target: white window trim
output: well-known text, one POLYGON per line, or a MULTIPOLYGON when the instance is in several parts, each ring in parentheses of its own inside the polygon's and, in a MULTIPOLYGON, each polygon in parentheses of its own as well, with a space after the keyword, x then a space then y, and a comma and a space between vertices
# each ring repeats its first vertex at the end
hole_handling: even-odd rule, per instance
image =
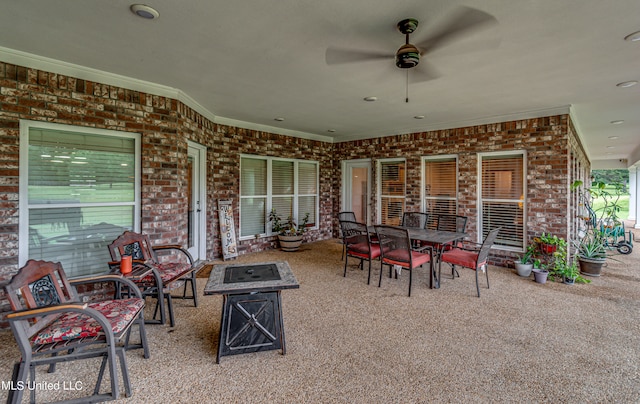
POLYGON ((381 224, 382 220, 382 174, 381 167, 382 163, 386 163, 401 162, 405 164, 404 177, 404 195, 401 197, 394 197, 398 199, 403 199, 406 203, 406 175, 407 171, 405 158, 387 158, 376 160, 376 204, 377 208, 376 217, 376 222, 381 224))
POLYGON ((456 181, 455 198, 451 199, 456 202, 456 206, 458 205, 459 185, 459 160, 457 154, 447 154, 449 155, 426 156, 422 156, 421 161, 421 189, 420 193, 421 199, 421 211, 426 213, 426 195, 425 191, 426 169, 426 162, 429 161, 447 160, 454 159, 455 161, 455 175, 456 181))
MULTIPOLYGON (((271 231, 271 226, 268 222, 268 215, 272 208, 272 164, 273 160, 282 161, 294 162, 294 191, 292 195, 293 199, 293 211, 297 216, 298 208, 298 198, 301 196, 316 196, 316 204, 315 208, 316 214, 314 220, 315 226, 308 229, 317 231, 319 222, 320 187, 319 176, 320 166, 318 161, 312 160, 284 158, 271 156, 266 156, 246 154, 240 154, 240 162, 244 158, 248 158, 264 160, 267 162, 267 183, 265 211, 265 219, 267 232, 255 235, 239 236, 238 240, 250 240, 259 237, 269 237, 277 234, 271 231), (298 168, 298 163, 312 163, 316 165, 316 174, 317 194, 300 194, 299 191, 298 177, 299 173, 298 168)), ((241 204, 238 200, 239 221, 242 220, 241 204)), ((294 217, 296 224, 300 218, 294 217)), ((238 229, 241 229, 241 223, 238 223, 238 229)), ((239 199, 244 197, 239 193, 239 199)), ((239 190, 243 186, 239 183, 239 190)), ((239 169, 242 170, 241 163, 239 169)), ((242 175, 240 171, 240 178, 242 175)))
MULTIPOLYGON (((141 203, 140 199, 141 179, 141 135, 137 133, 125 132, 87 127, 28 120, 20 120, 20 148, 19 165, 20 170, 19 181, 19 267, 23 267, 28 259, 29 237, 29 209, 38 207, 39 205, 29 206, 28 190, 29 152, 29 132, 31 128, 46 129, 104 136, 114 136, 134 139, 135 146, 135 194, 133 203, 127 202, 106 203, 100 205, 119 206, 134 206, 134 230, 140 232, 140 219, 141 203)), ((96 205, 88 203, 81 203, 72 205, 78 207, 90 207, 96 205)), ((63 204, 58 206, 65 207, 63 204)))
MULTIPOLYGON (((506 157, 513 156, 522 156, 523 160, 523 210, 524 214, 523 227, 523 244, 521 248, 498 245, 494 245, 492 248, 499 250, 518 252, 522 253, 525 249, 527 241, 527 199, 527 154, 526 150, 509 150, 511 151, 482 152, 477 154, 477 198, 476 202, 477 210, 477 243, 483 243, 482 234, 482 179, 482 167, 483 157, 494 156, 502 156, 506 157)), ((510 203, 512 200, 508 200, 510 203)))

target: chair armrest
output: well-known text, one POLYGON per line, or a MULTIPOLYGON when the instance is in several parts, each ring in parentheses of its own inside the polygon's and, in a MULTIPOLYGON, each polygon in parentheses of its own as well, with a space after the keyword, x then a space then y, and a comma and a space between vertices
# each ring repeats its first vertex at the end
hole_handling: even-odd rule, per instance
POLYGON ((127 286, 138 298, 142 298, 142 294, 137 286, 134 282, 120 274, 111 273, 109 274, 105 274, 72 279, 69 281, 71 285, 75 286, 87 284, 109 282, 114 283, 116 287, 127 286))
POLYGON ((482 245, 481 243, 477 243, 464 240, 459 243, 459 245, 453 245, 453 248, 456 248, 468 251, 472 251, 475 252, 479 251, 482 245))
POLYGON ((6 316, 6 320, 24 320, 24 319, 42 316, 69 311, 87 310, 88 306, 86 303, 67 303, 69 304, 48 306, 32 309, 25 309, 8 313, 6 316))
POLYGON ((189 252, 185 249, 179 245, 161 245, 157 246, 153 246, 152 249, 155 251, 171 250, 175 250, 180 252, 186 256, 188 260, 190 265, 193 265, 194 261, 193 258, 189 252))

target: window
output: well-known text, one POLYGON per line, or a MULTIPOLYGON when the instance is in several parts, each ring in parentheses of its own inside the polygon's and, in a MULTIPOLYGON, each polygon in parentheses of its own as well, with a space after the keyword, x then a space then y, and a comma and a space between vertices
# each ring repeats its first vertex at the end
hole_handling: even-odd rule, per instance
POLYGON ((379 223, 387 225, 400 225, 402 220, 402 216, 405 209, 405 197, 406 193, 405 184, 405 160, 380 160, 378 163, 378 181, 379 187, 378 198, 380 209, 380 214, 379 223))
POLYGON ((454 156, 439 156, 437 157, 423 157, 423 180, 424 202, 423 211, 429 213, 429 218, 430 226, 435 227, 438 215, 443 214, 457 215, 457 158, 454 156))
POLYGON ((123 232, 139 228, 139 173, 136 163, 139 159, 139 135, 112 131, 28 121, 21 121, 20 232, 19 260, 22 267, 29 258, 61 262, 67 274, 72 277, 104 272, 110 258, 107 245, 123 232))
POLYGON ((259 235, 269 234, 270 225, 267 221, 268 214, 273 208, 281 218, 285 219, 291 215, 297 223, 309 212, 309 225, 315 228, 317 219, 318 193, 318 163, 307 161, 255 156, 241 156, 240 238, 247 238, 259 235))
POLYGON ((481 173, 479 198, 481 209, 480 233, 483 239, 493 228, 502 227, 495 245, 517 251, 521 251, 525 246, 524 234, 525 214, 526 210, 525 201, 525 153, 520 151, 509 153, 488 153, 479 155, 480 173, 481 173))

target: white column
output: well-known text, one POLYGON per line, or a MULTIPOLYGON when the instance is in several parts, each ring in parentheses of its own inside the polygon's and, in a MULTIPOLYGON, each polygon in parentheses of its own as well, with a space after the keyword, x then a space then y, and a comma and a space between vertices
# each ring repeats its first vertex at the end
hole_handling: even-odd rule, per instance
POLYGON ((635 166, 628 169, 629 173, 629 192, 630 196, 629 201, 629 214, 626 220, 638 221, 636 220, 637 216, 636 202, 638 199, 637 195, 638 191, 638 188, 636 183, 638 174, 635 166))
MULTIPOLYGON (((640 191, 640 175, 638 167, 634 167, 635 169, 635 189, 633 194, 634 196, 634 204, 633 202, 634 209, 635 223, 634 228, 640 229, 640 221, 638 218, 640 211, 640 199, 639 195, 640 191)), ((630 201, 630 216, 631 214, 631 199, 630 201)))

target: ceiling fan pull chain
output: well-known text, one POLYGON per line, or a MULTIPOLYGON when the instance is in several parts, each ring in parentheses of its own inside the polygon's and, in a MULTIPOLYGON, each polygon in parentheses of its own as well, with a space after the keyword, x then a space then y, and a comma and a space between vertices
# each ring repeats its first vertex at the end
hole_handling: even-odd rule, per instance
POLYGON ((409 102, 408 87, 409 89, 408 83, 409 85, 409 71, 407 68, 406 73, 406 98, 405 100, 407 104, 409 102))

